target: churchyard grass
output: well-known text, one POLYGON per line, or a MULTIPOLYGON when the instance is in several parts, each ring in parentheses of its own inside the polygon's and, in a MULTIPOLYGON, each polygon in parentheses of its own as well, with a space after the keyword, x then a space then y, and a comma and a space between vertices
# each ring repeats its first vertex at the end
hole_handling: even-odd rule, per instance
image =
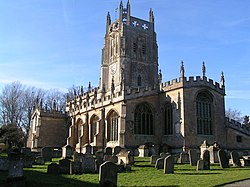
MULTIPOLYGON (((150 158, 142 158, 136 157, 135 160, 136 161, 135 165, 130 173, 118 173, 118 186, 215 186, 233 182, 250 178, 250 167, 246 167, 238 168, 233 167, 225 169, 221 169, 218 164, 211 165, 211 170, 196 171, 196 167, 185 164, 175 164, 174 174, 164 174, 163 170, 156 170, 154 166, 149 163, 150 158)), ((33 168, 25 168, 24 171, 28 187, 37 186, 58 186, 62 187, 85 186, 98 186, 98 174, 69 175, 49 175, 46 173, 49 162, 47 162, 46 165, 33 165, 33 168)), ((0 171, 0 187, 3 184, 7 176, 7 172, 0 171)), ((53 162, 58 162, 59 159, 53 159, 53 162)))

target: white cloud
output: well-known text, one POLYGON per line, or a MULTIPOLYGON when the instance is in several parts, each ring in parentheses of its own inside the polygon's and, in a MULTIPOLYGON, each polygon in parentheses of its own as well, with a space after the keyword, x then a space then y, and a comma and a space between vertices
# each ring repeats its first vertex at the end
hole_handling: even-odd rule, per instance
POLYGON ((226 93, 227 95, 225 96, 229 99, 239 99, 250 100, 250 90, 230 90, 226 93))

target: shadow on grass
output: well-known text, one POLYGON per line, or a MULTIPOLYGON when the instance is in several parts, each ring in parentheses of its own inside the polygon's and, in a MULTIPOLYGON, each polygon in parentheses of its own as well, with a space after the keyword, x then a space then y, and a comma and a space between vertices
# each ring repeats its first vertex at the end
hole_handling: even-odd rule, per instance
POLYGON ((145 167, 150 168, 155 168, 155 166, 153 165, 137 165, 133 166, 136 167, 145 168, 143 167, 147 168, 145 167))
POLYGON ((181 175, 217 175, 222 173, 202 173, 204 172, 200 173, 187 173, 183 172, 185 173, 176 173, 174 174, 181 175))
MULTIPOLYGON (((250 178, 246 178, 248 179, 239 180, 231 182, 218 185, 214 186, 215 187, 221 187, 227 185, 236 183, 241 182, 248 180, 250 180, 250 178)), ((238 186, 240 186, 240 184, 235 184, 238 186)), ((249 184, 246 185, 248 185, 250 185, 250 181, 249 184)), ((246 184, 245 183, 244 187, 245 186, 246 184)))
MULTIPOLYGON (((25 182, 25 187, 56 187, 54 186, 63 187, 74 187, 79 186, 96 187, 99 185, 98 184, 80 180, 69 178, 67 178, 62 175, 50 175, 46 173, 36 171, 32 170, 26 170, 25 172, 24 170, 25 182)), ((3 187, 8 187, 11 185, 7 183, 7 173, 9 172, 0 172, 1 177, 0 178, 0 186, 3 187), (5 179, 3 181, 3 175, 5 179)))

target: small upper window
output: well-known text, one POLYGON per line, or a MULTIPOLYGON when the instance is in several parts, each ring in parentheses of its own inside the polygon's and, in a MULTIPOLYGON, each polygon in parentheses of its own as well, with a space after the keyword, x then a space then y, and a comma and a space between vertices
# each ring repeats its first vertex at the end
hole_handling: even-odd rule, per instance
POLYGON ((242 136, 238 136, 240 135, 236 136, 236 142, 241 143, 242 141, 242 136))
POLYGON ((137 43, 135 41, 133 44, 133 52, 136 53, 137 49, 137 43))
POLYGON ((142 53, 143 55, 146 54, 146 50, 145 45, 142 45, 142 53))

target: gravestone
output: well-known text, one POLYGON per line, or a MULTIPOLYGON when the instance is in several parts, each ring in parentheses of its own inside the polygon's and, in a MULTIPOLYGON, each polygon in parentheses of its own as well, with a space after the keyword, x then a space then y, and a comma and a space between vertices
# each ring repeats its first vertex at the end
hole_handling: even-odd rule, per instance
POLYGON ((112 148, 110 147, 106 147, 105 150, 105 155, 112 155, 112 148))
POLYGON ((62 156, 62 149, 60 148, 55 148, 57 149, 52 149, 52 157, 55 158, 61 158, 62 156))
POLYGON ((41 156, 44 158, 45 162, 48 161, 52 161, 52 148, 50 147, 45 147, 41 149, 41 156))
POLYGON ((21 149, 21 153, 24 155, 31 155, 31 149, 27 147, 22 147, 21 149))
POLYGON ((203 154, 202 158, 203 156, 204 166, 204 170, 210 170, 210 154, 208 150, 204 150, 203 154))
POLYGON ((164 173, 167 174, 173 174, 174 172, 174 157, 171 155, 167 156, 164 160, 164 173))
POLYGON ((57 163, 52 163, 48 165, 47 172, 48 174, 57 175, 58 175, 60 171, 59 166, 57 163))
POLYGON ((110 160, 110 161, 114 163, 118 163, 118 157, 115 155, 113 155, 110 160))
POLYGON ((198 156, 197 155, 197 151, 193 149, 192 149, 190 150, 189 151, 189 155, 190 165, 192 166, 196 166, 197 164, 198 156))
POLYGON ((99 170, 99 166, 104 163, 103 156, 104 158, 104 155, 102 151, 96 151, 95 156, 96 154, 96 159, 95 163, 96 163, 97 170, 99 170))
POLYGON ((233 165, 239 167, 241 167, 241 164, 238 152, 234 151, 233 150, 230 154, 231 156, 232 162, 233 160, 233 165))
POLYGON ((69 145, 67 145, 63 147, 62 150, 62 157, 64 158, 71 159, 74 153, 74 149, 69 145))
POLYGON ((196 170, 198 171, 199 170, 204 170, 204 160, 199 159, 197 162, 197 166, 196 170))
POLYGON ((100 187, 104 187, 111 186, 109 187, 117 186, 117 165, 111 162, 107 162, 103 163, 100 167, 99 176, 99 185, 100 187))
POLYGON ((103 160, 106 161, 110 161, 112 157, 112 155, 104 155, 103 160))
POLYGON ((219 162, 218 157, 218 148, 214 146, 210 146, 209 148, 210 156, 210 163, 218 163, 219 162))
POLYGON ((9 162, 8 158, 0 157, 0 171, 8 171, 9 166, 9 162))
POLYGON ((228 159, 225 151, 221 149, 218 151, 219 162, 222 169, 223 168, 229 168, 229 159, 228 159))
POLYGON ((117 155, 118 159, 118 163, 122 162, 121 161, 126 165, 128 164, 133 165, 134 163, 134 157, 130 151, 121 150, 119 154, 117 155))
POLYGON ((149 147, 149 155, 152 155, 150 156, 155 155, 157 154, 155 153, 157 153, 154 145, 153 145, 149 147))
POLYGON ((155 168, 158 169, 164 169, 164 159, 166 158, 158 158, 156 161, 155 168))
POLYGON ((39 156, 40 157, 36 157, 36 164, 40 165, 44 165, 45 163, 45 161, 43 157, 39 156))
POLYGON ((182 152, 181 154, 180 152, 180 163, 189 163, 189 156, 186 152, 182 152))
POLYGON ((34 159, 32 155, 23 155, 21 156, 21 160, 23 163, 23 167, 26 168, 32 168, 33 163, 34 159))
POLYGON ((85 146, 84 145, 83 152, 86 154, 92 154, 92 146, 88 144, 85 146))
POLYGON ((92 155, 90 157, 90 154, 85 154, 83 158, 82 159, 82 169, 83 173, 94 173, 96 168, 95 164, 95 160, 92 155))
POLYGON ((82 162, 78 161, 74 161, 73 163, 72 161, 72 170, 73 174, 82 174, 83 173, 82 170, 82 162))
POLYGON ((80 161, 78 162, 82 162, 82 157, 83 159, 84 155, 83 153, 74 152, 74 155, 73 160, 77 162, 80 161))
POLYGON ((156 155, 152 155, 150 158, 150 163, 152 164, 156 164, 156 161, 159 157, 156 155))
POLYGON ((116 146, 114 149, 114 154, 112 155, 116 155, 119 154, 122 149, 120 146, 116 146))
POLYGON ((202 155, 203 157, 203 153, 206 149, 207 151, 209 147, 209 145, 205 139, 204 141, 201 145, 200 147, 200 151, 201 155, 200 154, 201 158, 202 159, 203 159, 202 155))
POLYGON ((141 145, 141 147, 140 145, 138 149, 139 153, 139 157, 148 157, 149 155, 149 150, 147 145, 141 145))
POLYGON ((61 174, 72 174, 72 164, 70 160, 66 159, 63 159, 59 160, 59 170, 61 174))
POLYGON ((167 154, 166 156, 166 153, 162 152, 161 154, 160 152, 160 158, 166 158, 167 154))
POLYGON ((15 153, 13 152, 8 155, 9 164, 8 171, 8 179, 12 179, 15 180, 17 178, 22 178, 23 176, 23 164, 21 160, 21 157, 19 153, 15 153))

